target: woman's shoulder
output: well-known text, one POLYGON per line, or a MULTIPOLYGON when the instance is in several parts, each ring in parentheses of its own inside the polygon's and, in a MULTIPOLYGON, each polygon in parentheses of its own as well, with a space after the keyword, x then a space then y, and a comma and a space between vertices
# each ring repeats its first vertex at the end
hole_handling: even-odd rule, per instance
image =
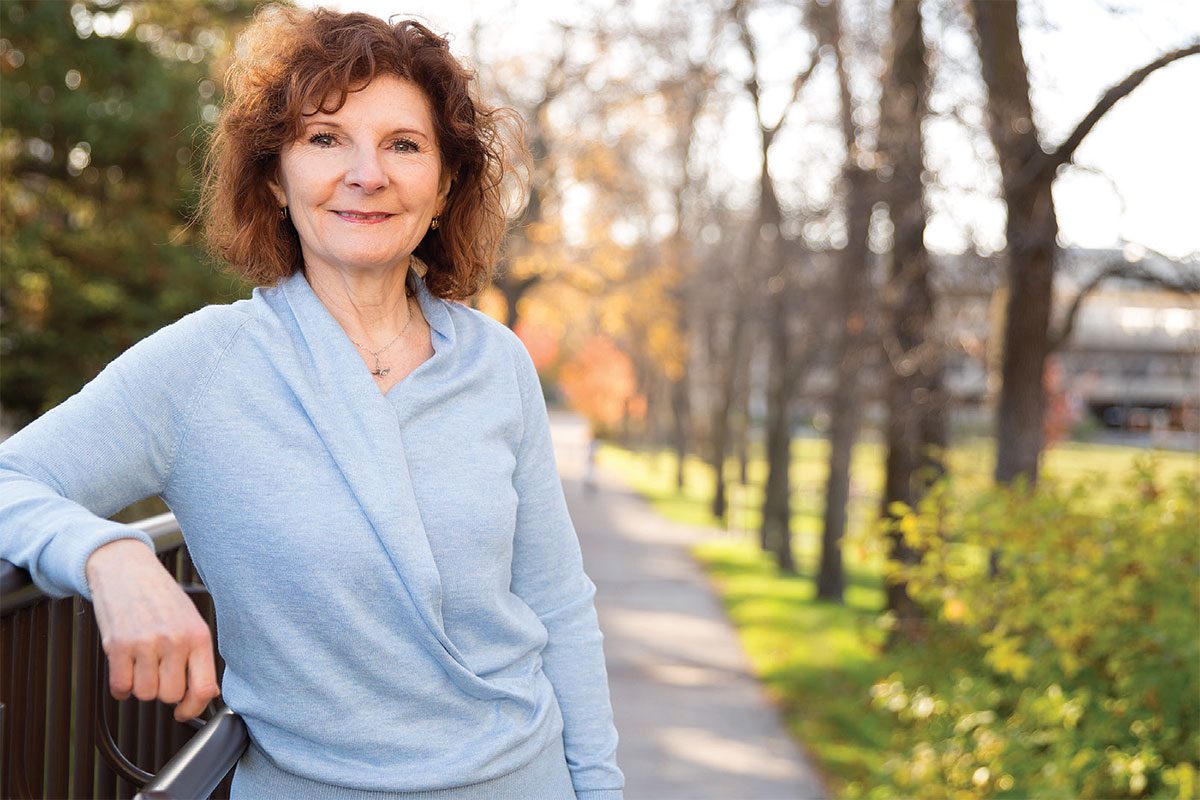
POLYGON ((182 348, 187 349, 224 349, 246 324, 256 318, 253 312, 253 306, 250 300, 237 300, 231 303, 209 304, 187 314, 148 337, 143 343, 153 343, 159 346, 174 349, 182 348))
POLYGON ((514 332, 503 323, 485 312, 461 302, 449 300, 440 301, 447 307, 458 331, 477 336, 484 336, 499 341, 503 341, 506 346, 510 346, 512 340, 519 341, 514 332))
POLYGON ((456 301, 443 301, 449 312, 460 344, 469 349, 492 347, 502 349, 514 359, 516 369, 520 372, 524 371, 526 361, 531 368, 532 362, 525 346, 517 334, 508 326, 481 310, 456 301))
POLYGON ((188 385, 198 376, 209 373, 241 331, 253 318, 247 301, 240 300, 231 303, 206 305, 159 329, 138 341, 110 363, 109 368, 131 377, 140 373, 155 374, 178 381, 180 385, 188 385))
POLYGON ((489 314, 455 301, 444 301, 455 327, 456 347, 462 349, 476 368, 503 369, 508 380, 514 380, 520 389, 522 397, 527 397, 540 387, 538 372, 526 346, 511 328, 489 314), (501 353, 505 357, 490 357, 501 353))

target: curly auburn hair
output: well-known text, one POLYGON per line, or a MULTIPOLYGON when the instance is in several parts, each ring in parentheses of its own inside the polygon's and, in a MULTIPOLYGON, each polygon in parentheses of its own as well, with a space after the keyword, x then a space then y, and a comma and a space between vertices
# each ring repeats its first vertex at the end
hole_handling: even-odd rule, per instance
POLYGON ((281 151, 301 135, 304 111, 315 107, 332 114, 343 106, 349 93, 364 87, 380 73, 409 80, 424 92, 429 102, 443 168, 453 181, 437 228, 429 230, 414 252, 429 267, 424 279, 431 295, 461 301, 479 292, 489 280, 507 221, 504 205, 506 182, 522 183, 517 168, 527 162, 520 119, 511 109, 488 107, 477 97, 474 74, 451 54, 447 40, 412 19, 391 23, 370 15, 268 5, 260 8, 238 42, 235 59, 226 76, 224 102, 208 151, 198 213, 210 249, 242 277, 258 285, 272 284, 304 267, 299 238, 289 219, 282 219, 268 183, 275 178, 281 151))

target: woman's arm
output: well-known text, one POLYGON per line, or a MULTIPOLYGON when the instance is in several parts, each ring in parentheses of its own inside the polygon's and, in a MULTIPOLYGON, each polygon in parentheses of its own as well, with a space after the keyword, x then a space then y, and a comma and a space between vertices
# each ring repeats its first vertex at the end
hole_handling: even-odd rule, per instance
POLYGON ((0 557, 27 569, 40 589, 58 598, 78 593, 94 601, 115 696, 178 702, 184 696, 182 671, 193 661, 197 694, 176 711, 194 717, 215 691, 211 638, 194 606, 154 556, 153 543, 146 534, 105 518, 135 501, 164 492, 192 410, 234 332, 227 316, 207 308, 153 334, 123 353, 79 392, 0 444, 0 557))
POLYGON ((84 566, 92 551, 118 538, 138 538, 152 551, 153 545, 148 535, 106 518, 135 501, 164 492, 192 407, 223 350, 221 328, 229 324, 206 308, 156 332, 121 354, 77 393, 0 444, 0 556, 28 569, 37 585, 52 596, 91 595, 84 566))
POLYGON ((512 589, 536 613, 550 635, 542 654, 543 670, 554 687, 564 719, 564 747, 578 800, 622 800, 625 777, 616 764, 617 733, 613 718, 600 631, 593 601, 596 587, 584 571, 578 539, 567 508, 555 461, 546 406, 533 364, 525 348, 513 337, 524 408, 524 431, 514 474, 514 486, 519 496, 514 542, 512 589))

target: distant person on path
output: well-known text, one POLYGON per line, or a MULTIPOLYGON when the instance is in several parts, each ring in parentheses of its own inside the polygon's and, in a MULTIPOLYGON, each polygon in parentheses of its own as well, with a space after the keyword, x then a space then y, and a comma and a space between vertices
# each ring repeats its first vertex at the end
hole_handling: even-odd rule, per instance
POLYGON ((177 703, 176 718, 193 718, 218 692, 210 634, 189 599, 156 559, 148 536, 104 518, 144 496, 161 495, 176 515, 198 570, 214 599, 226 667, 220 693, 246 723, 253 742, 234 773, 233 798, 622 800, 624 778, 615 761, 617 742, 593 594, 556 470, 545 404, 531 358, 511 330, 461 303, 486 285, 505 223, 500 196, 522 151, 511 112, 481 103, 471 74, 451 55, 446 40, 413 21, 270 6, 260 11, 239 44, 207 166, 202 218, 213 250, 258 286, 249 299, 198 310, 131 347, 75 395, 0 445, 0 556, 28 569, 41 589, 57 597, 78 593, 94 602, 116 696, 177 703))
POLYGON ((599 440, 593 428, 589 430, 589 440, 587 448, 584 483, 585 489, 589 492, 595 492, 597 487, 596 482, 596 460, 599 447, 599 440))

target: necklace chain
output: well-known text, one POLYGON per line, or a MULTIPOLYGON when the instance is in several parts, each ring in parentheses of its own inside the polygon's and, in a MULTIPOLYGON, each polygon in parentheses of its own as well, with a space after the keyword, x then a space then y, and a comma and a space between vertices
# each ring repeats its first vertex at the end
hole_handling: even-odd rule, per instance
POLYGON ((384 377, 391 371, 391 367, 382 367, 379 356, 397 342, 404 334, 412 323, 415 316, 408 302, 408 297, 406 294, 406 306, 409 306, 409 318, 405 325, 392 341, 379 350, 374 351, 362 344, 352 339, 351 340, 354 344, 372 355, 375 360, 375 369, 371 370, 371 374, 377 377, 384 377))

